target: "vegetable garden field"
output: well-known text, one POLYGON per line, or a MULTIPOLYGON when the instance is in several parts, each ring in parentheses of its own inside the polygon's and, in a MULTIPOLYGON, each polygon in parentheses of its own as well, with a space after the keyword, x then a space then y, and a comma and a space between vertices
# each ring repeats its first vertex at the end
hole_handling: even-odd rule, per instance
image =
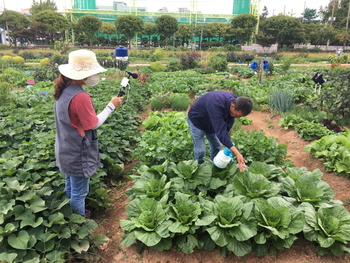
MULTIPOLYGON (((55 166, 54 149, 55 130, 53 108, 53 79, 59 75, 55 64, 64 63, 65 56, 53 58, 48 65, 34 66, 7 64, 2 69, 0 88, 0 173, 1 177, 0 240, 0 261, 9 262, 199 262, 345 262, 349 262, 350 221, 348 188, 350 172, 349 71, 345 67, 312 66, 302 70, 282 64, 260 77, 245 65, 226 65, 221 55, 212 60, 212 66, 220 70, 207 70, 203 67, 175 70, 176 62, 171 62, 161 72, 160 65, 134 67, 130 65, 125 69, 139 73, 138 79, 131 79, 122 107, 114 112, 98 130, 102 166, 92 178, 87 203, 88 208, 92 211, 92 218, 88 219, 71 212, 69 201, 64 195, 64 178, 55 166), (247 163, 247 169, 241 174, 233 162, 224 171, 214 167, 208 158, 201 166, 193 160, 193 147, 186 121, 186 109, 201 94, 214 90, 229 90, 240 96, 251 97, 255 103, 253 113, 235 123, 231 136, 247 163), (321 87, 311 79, 315 72, 322 72, 326 81, 321 87)), ((113 94, 117 94, 126 71, 113 67, 101 57, 100 63, 109 69, 96 87, 84 87, 92 97, 97 113, 102 110, 113 94)))

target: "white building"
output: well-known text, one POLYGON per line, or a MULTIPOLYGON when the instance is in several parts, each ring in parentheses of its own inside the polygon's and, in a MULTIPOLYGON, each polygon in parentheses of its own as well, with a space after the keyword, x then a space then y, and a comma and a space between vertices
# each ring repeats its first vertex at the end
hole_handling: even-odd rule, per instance
POLYGON ((7 41, 7 37, 6 30, 2 28, 0 28, 0 44, 9 44, 8 39, 7 41))

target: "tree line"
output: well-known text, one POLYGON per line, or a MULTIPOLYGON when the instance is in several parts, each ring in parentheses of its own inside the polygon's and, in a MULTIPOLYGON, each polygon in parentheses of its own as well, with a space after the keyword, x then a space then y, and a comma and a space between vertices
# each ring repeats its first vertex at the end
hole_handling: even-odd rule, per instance
POLYGON ((250 14, 241 14, 232 17, 230 23, 224 23, 216 22, 204 24, 179 24, 176 18, 170 15, 164 15, 157 17, 154 23, 143 21, 140 17, 131 14, 118 16, 114 23, 104 22, 99 18, 93 15, 85 15, 75 19, 71 19, 57 12, 56 4, 49 0, 38 2, 34 1, 30 11, 32 15, 27 15, 11 10, 5 10, 0 16, 0 26, 8 30, 11 43, 15 46, 19 43, 38 43, 53 44, 56 40, 67 41, 67 34, 75 35, 73 44, 104 45, 129 45, 136 36, 142 46, 165 46, 169 44, 174 46, 185 45, 195 42, 202 48, 210 46, 223 46, 227 44, 236 44, 243 45, 249 43, 256 43, 267 46, 277 43, 279 47, 284 46, 291 46, 297 43, 309 43, 315 45, 341 45, 350 42, 350 35, 348 31, 349 14, 349 1, 332 0, 327 7, 321 7, 317 14, 315 9, 306 8, 302 17, 295 17, 291 14, 280 14, 269 17, 266 6, 258 19, 250 14), (336 20, 328 18, 336 16, 336 20), (316 20, 317 16, 321 19, 316 20))

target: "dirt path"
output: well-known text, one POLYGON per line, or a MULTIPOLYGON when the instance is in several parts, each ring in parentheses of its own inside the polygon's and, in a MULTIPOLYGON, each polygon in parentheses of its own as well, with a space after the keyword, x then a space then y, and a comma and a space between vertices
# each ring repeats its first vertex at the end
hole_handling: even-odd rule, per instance
MULTIPOLYGON (((141 255, 137 253, 134 246, 128 247, 124 247, 120 244, 122 239, 123 231, 120 227, 119 219, 126 219, 125 206, 128 201, 124 194, 125 190, 130 187, 132 183, 126 179, 126 185, 119 189, 111 192, 114 199, 112 208, 106 211, 102 218, 98 220, 100 226, 98 231, 104 234, 110 238, 109 243, 103 247, 99 254, 101 258, 98 262, 115 263, 222 263, 275 263, 279 262, 288 263, 341 263, 350 262, 350 255, 344 255, 340 257, 331 256, 327 255, 322 257, 314 252, 311 242, 305 240, 301 238, 296 241, 292 248, 283 250, 276 255, 270 255, 258 258, 253 253, 240 257, 231 255, 226 258, 222 257, 218 249, 214 251, 203 251, 197 250, 193 253, 187 255, 181 252, 170 249, 169 251, 159 252, 152 250, 147 250, 141 255)), ((252 124, 245 128, 250 129, 263 130, 267 136, 272 136, 279 139, 280 143, 285 143, 288 147, 288 154, 292 156, 291 159, 296 166, 301 167, 306 167, 311 171, 315 169, 321 169, 324 173, 323 180, 330 184, 335 193, 335 198, 343 201, 350 198, 349 187, 350 189, 350 179, 340 177, 332 173, 328 173, 323 169, 322 161, 313 158, 307 153, 303 151, 304 146, 309 142, 303 141, 293 130, 285 130, 278 125, 279 117, 277 116, 271 119, 271 113, 254 111, 248 117, 253 120, 252 124)))

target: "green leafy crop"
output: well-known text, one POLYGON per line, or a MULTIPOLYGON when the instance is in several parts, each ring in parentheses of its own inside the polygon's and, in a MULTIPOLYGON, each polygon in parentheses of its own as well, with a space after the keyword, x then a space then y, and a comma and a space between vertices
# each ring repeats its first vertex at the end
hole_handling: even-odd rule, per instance
POLYGON ((281 197, 276 196, 266 199, 257 199, 254 201, 255 205, 254 211, 256 219, 258 223, 258 234, 254 238, 255 244, 253 247, 255 252, 258 256, 266 253, 270 250, 271 253, 276 248, 280 250, 284 248, 289 248, 294 242, 297 239, 295 235, 303 230, 305 223, 305 221, 303 213, 286 200, 281 197))
POLYGON ((305 151, 309 151, 311 155, 315 156, 316 158, 320 158, 325 159, 324 165, 328 171, 334 171, 341 176, 350 177, 350 133, 348 129, 345 129, 345 132, 341 134, 334 134, 325 136, 318 140, 313 142, 305 147, 305 151))
POLYGON ((307 240, 316 241, 318 244, 317 252, 322 255, 327 254, 332 254, 340 256, 345 252, 349 254, 350 250, 346 245, 350 237, 350 214, 343 206, 323 207, 316 209, 309 203, 303 203, 301 207, 305 213, 306 224, 304 228, 304 235, 307 240))

